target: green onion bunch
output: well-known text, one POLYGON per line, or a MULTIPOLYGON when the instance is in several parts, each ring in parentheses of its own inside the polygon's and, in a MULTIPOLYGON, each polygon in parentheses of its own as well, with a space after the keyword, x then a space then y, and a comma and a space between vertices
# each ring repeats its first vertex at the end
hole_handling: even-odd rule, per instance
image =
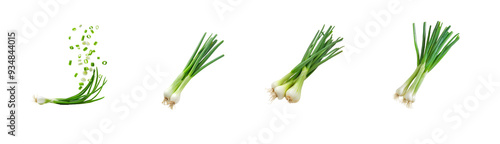
POLYGON ((34 98, 35 102, 41 105, 48 103, 52 103, 56 104, 65 105, 80 104, 91 103, 103 99, 104 97, 97 98, 103 87, 106 84, 107 80, 101 75, 99 75, 97 68, 93 72, 93 74, 88 83, 80 92, 73 96, 66 98, 58 98, 50 99, 38 96, 34 96, 34 98))
POLYGON ((342 52, 341 48, 344 47, 332 48, 338 43, 344 39, 340 37, 335 39, 334 40, 332 34, 334 27, 330 26, 325 32, 324 27, 320 30, 318 30, 309 46, 306 51, 300 63, 295 66, 290 72, 280 79, 272 83, 272 87, 269 91, 271 94, 271 101, 277 98, 281 100, 281 99, 285 98, 290 103, 295 103, 299 101, 301 96, 301 90, 304 82, 320 65, 334 57, 342 52))
POLYGON ((411 108, 411 104, 415 101, 415 96, 425 77, 439 62, 446 54, 449 50, 460 38, 458 33, 454 35, 452 31, 449 31, 451 26, 442 27, 442 23, 438 21, 433 30, 431 25, 427 32, 426 28, 427 28, 425 21, 423 27, 423 34, 422 43, 420 51, 417 44, 417 39, 415 25, 413 22, 413 30, 414 44, 416 52, 417 58, 417 66, 414 72, 402 86, 397 89, 394 98, 398 100, 402 98, 401 102, 407 106, 411 108))
POLYGON ((178 76, 171 85, 164 93, 164 99, 162 103, 169 106, 171 108, 179 102, 181 93, 190 80, 201 71, 208 66, 221 58, 225 55, 221 55, 210 61, 207 61, 210 57, 219 46, 224 42, 223 40, 219 42, 216 38, 217 34, 212 37, 212 33, 202 45, 202 43, 207 33, 205 33, 198 44, 196 49, 189 60, 184 69, 178 76))

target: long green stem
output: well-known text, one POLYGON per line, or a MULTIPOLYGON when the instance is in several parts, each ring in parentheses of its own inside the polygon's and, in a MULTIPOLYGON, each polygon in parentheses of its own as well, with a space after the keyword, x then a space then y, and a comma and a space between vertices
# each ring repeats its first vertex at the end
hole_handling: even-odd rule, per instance
POLYGON ((412 81, 413 82, 414 80, 421 68, 422 67, 418 66, 417 67, 413 73, 407 80, 403 85, 405 85, 404 92, 402 94, 404 95, 408 89, 412 81))
POLYGON ((425 72, 425 65, 421 64, 423 65, 419 66, 419 70, 418 73, 415 78, 409 89, 409 91, 406 91, 405 94, 407 94, 409 92, 413 93, 411 94, 416 94, 416 93, 415 89, 418 84, 423 80, 423 75, 425 72))
POLYGON ((192 77, 187 77, 183 80, 182 81, 182 82, 178 88, 174 93, 180 92, 178 93, 182 92, 186 85, 188 84, 192 77))
POLYGON ((413 94, 415 95, 419 89, 419 88, 421 85, 421 84, 423 81, 427 73, 425 71, 421 76, 418 82, 414 88, 413 94))

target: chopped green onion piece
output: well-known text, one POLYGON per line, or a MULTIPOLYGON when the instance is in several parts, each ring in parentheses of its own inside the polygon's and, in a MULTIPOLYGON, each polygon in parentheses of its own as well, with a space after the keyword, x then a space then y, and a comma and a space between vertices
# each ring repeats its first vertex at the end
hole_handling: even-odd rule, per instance
POLYGON ((79 25, 79 27, 82 27, 82 25, 79 25))
POLYGON ((72 31, 76 31, 78 29, 74 28, 73 27, 72 31))
POLYGON ((87 34, 87 38, 90 39, 91 37, 90 33, 88 36, 87 34))
POLYGON ((93 26, 90 26, 89 29, 93 29, 93 26))
POLYGON ((84 83, 82 82, 80 82, 79 85, 84 85, 84 83))
POLYGON ((73 64, 72 63, 72 60, 69 60, 69 65, 73 64))
POLYGON ((89 48, 86 47, 82 50, 85 51, 89 48))
POLYGON ((94 32, 95 31, 91 30, 91 33, 94 34, 94 32))
POLYGON ((82 41, 84 41, 85 36, 83 34, 81 40, 82 41))
POLYGON ((103 66, 104 65, 107 65, 107 61, 102 61, 103 66))
POLYGON ((79 45, 74 45, 77 47, 79 47, 79 45))
POLYGON ((87 80, 85 78, 81 78, 82 83, 83 82, 87 80))
POLYGON ((78 73, 75 73, 74 77, 77 77, 78 73))
POLYGON ((87 30, 85 30, 84 33, 87 33, 87 30))
POLYGON ((99 28, 99 25, 96 25, 96 30, 100 29, 99 28))
POLYGON ((100 57, 97 57, 97 59, 100 59, 100 57))
POLYGON ((84 67, 84 71, 89 70, 89 68, 88 67, 84 67))
POLYGON ((85 59, 84 62, 86 65, 88 63, 88 59, 85 59))
POLYGON ((94 67, 94 62, 91 62, 91 66, 94 67))
POLYGON ((68 47, 72 50, 75 48, 72 46, 68 47))
POLYGON ((81 54, 80 55, 79 53, 78 58, 81 58, 81 54))
POLYGON ((80 90, 83 88, 80 86, 79 89, 80 90))
POLYGON ((97 45, 98 42, 96 41, 95 40, 94 45, 97 45))
POLYGON ((71 36, 69 36, 69 40, 71 40, 71 36))

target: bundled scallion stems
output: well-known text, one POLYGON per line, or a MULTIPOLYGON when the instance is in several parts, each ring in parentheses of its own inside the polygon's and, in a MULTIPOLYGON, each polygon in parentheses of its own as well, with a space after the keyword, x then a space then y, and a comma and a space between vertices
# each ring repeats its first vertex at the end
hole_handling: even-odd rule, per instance
POLYGON ((407 106, 411 108, 411 104, 415 101, 415 96, 425 77, 439 62, 446 54, 449 50, 459 39, 459 34, 455 34, 453 37, 453 32, 449 30, 451 26, 447 26, 442 31, 442 23, 438 21, 433 30, 431 25, 428 31, 426 31, 426 24, 424 21, 423 28, 423 33, 422 44, 420 50, 420 52, 417 43, 417 39, 415 27, 415 24, 413 24, 413 30, 414 44, 416 52, 417 58, 417 67, 413 73, 403 85, 396 90, 396 93, 394 98, 398 100, 402 98, 401 102, 407 106))
POLYGON ((96 68, 92 76, 87 84, 80 92, 75 95, 71 97, 65 98, 56 98, 52 99, 46 98, 39 96, 34 96, 34 98, 35 102, 41 105, 43 104, 50 103, 65 105, 80 104, 91 103, 102 99, 105 97, 96 98, 99 94, 106 83, 108 81, 101 75, 99 75, 97 68, 96 68))
POLYGON ((216 39, 217 35, 210 35, 203 45, 202 43, 207 33, 205 33, 199 43, 196 49, 193 53, 190 59, 186 65, 184 69, 178 76, 171 85, 164 93, 164 99, 162 103, 169 106, 171 108, 179 102, 181 93, 184 88, 193 77, 209 65, 223 57, 225 55, 221 55, 214 59, 208 62, 207 61, 216 49, 224 42, 223 40, 218 43, 217 44, 218 40, 216 39))
POLYGON ((281 100, 281 99, 286 98, 289 103, 295 103, 299 101, 301 96, 301 90, 304 82, 320 65, 334 57, 342 52, 341 48, 344 47, 332 48, 338 43, 344 39, 340 37, 336 39, 333 39, 332 34, 334 27, 330 26, 325 32, 324 27, 320 30, 318 30, 312 41, 306 51, 300 63, 295 66, 289 73, 280 79, 272 83, 272 89, 270 89, 271 97, 271 101, 277 98, 281 100))

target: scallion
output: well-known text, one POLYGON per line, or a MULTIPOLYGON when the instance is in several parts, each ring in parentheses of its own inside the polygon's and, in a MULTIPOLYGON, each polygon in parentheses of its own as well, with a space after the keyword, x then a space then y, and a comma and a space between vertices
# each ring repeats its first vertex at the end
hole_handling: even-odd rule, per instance
POLYGON ((414 44, 416 52, 417 58, 417 66, 415 70, 411 76, 407 80, 404 84, 397 89, 394 98, 399 100, 401 98, 403 99, 400 101, 408 107, 411 107, 411 105, 415 100, 415 96, 425 77, 439 62, 446 54, 449 50, 460 38, 458 33, 453 36, 453 31, 448 32, 451 26, 446 27, 441 31, 442 27, 442 23, 438 21, 432 31, 432 26, 430 26, 427 32, 426 30, 426 22, 424 22, 423 27, 423 34, 422 43, 420 52, 417 43, 417 39, 415 27, 415 24, 413 24, 413 32, 414 44))
POLYGON ((286 75, 272 84, 272 88, 270 89, 271 97, 271 101, 277 98, 281 100, 281 99, 286 98, 289 103, 295 103, 299 101, 301 97, 301 90, 304 82, 320 65, 334 57, 342 52, 342 50, 340 50, 343 46, 337 48, 333 48, 337 43, 342 41, 344 39, 340 37, 334 40, 332 34, 334 27, 330 26, 325 32, 324 27, 320 30, 318 30, 309 46, 308 47, 300 63, 298 64, 286 75))
POLYGON ((216 61, 223 57, 225 55, 221 55, 212 60, 208 62, 207 61, 214 52, 224 41, 220 41, 220 42, 216 39, 217 35, 210 35, 203 45, 202 43, 207 33, 205 33, 198 44, 196 49, 189 60, 184 69, 178 76, 171 85, 164 93, 164 99, 162 103, 169 106, 171 108, 179 102, 181 93, 190 80, 197 74, 205 68, 216 61))
MULTIPOLYGON (((90 103, 103 99, 105 97, 96 98, 99 94, 106 83, 107 82, 106 78, 99 77, 99 75, 96 68, 96 70, 93 74, 88 83, 80 92, 73 96, 66 98, 57 98, 51 99, 38 96, 34 96, 34 101, 39 104, 42 105, 47 103, 51 103, 63 105, 81 104, 90 103)), ((80 88, 81 86, 84 83, 80 83, 80 88)))

